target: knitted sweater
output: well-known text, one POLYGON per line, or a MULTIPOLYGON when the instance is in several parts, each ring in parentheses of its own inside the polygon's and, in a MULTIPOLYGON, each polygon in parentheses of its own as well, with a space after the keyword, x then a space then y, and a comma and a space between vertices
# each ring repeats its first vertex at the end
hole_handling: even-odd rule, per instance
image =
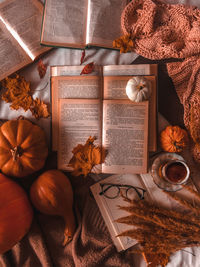
POLYGON ((180 100, 184 107, 184 124, 191 134, 195 129, 196 134, 200 136, 200 58, 200 10, 195 7, 178 4, 170 5, 171 4, 166 4, 160 0, 133 0, 124 8, 121 18, 121 24, 124 35, 131 34, 131 37, 134 43, 134 49, 138 54, 150 59, 167 59, 171 58, 182 59, 181 61, 171 63, 167 63, 167 68, 169 76, 171 77, 180 100))

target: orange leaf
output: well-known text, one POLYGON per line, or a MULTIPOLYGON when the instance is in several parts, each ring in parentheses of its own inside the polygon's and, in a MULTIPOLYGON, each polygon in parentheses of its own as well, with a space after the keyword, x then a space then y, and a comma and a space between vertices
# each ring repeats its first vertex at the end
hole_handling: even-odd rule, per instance
POLYGON ((90 73, 94 70, 95 64, 94 66, 94 62, 90 62, 92 63, 89 63, 86 65, 84 67, 80 74, 80 75, 85 74, 89 74, 90 73))
POLYGON ((44 117, 42 118, 46 118, 50 116, 50 113, 49 113, 47 105, 42 101, 40 99, 36 98, 37 99, 33 100, 32 107, 31 105, 30 109, 32 113, 35 117, 36 118, 38 119, 44 117))
POLYGON ((79 144, 72 150, 73 156, 70 161, 69 164, 73 169, 72 175, 77 176, 82 175, 87 176, 87 174, 91 172, 92 168, 96 165, 102 163, 104 160, 104 156, 102 159, 102 153, 103 149, 101 147, 93 145, 95 138, 96 137, 89 137, 85 144, 84 145, 80 144, 79 144))
POLYGON ((40 77, 41 79, 45 76, 47 68, 44 64, 42 60, 40 59, 37 65, 37 69, 40 77))
POLYGON ((81 60, 80 61, 80 65, 84 62, 85 56, 85 48, 82 52, 81 60))
POLYGON ((1 83, 2 87, 6 90, 2 95, 1 98, 8 103, 11 103, 9 108, 17 110, 21 108, 23 108, 25 112, 29 109, 32 113, 37 119, 42 117, 46 118, 50 115, 46 104, 44 104, 41 100, 37 98, 34 100, 31 94, 30 84, 31 83, 26 81, 23 77, 17 74, 13 75, 13 77, 8 77, 4 79, 1 83))
POLYGON ((10 108, 17 110, 20 108, 22 108, 26 111, 29 109, 32 103, 32 97, 30 94, 31 91, 30 86, 30 82, 28 82, 21 76, 17 74, 16 74, 12 76, 14 77, 8 77, 4 79, 1 83, 1 84, 6 91, 2 94, 1 98, 8 103, 11 103, 10 108))
POLYGON ((133 51, 134 45, 132 38, 131 40, 132 36, 129 34, 127 35, 122 36, 119 38, 114 40, 113 43, 113 47, 116 48, 120 49, 120 53, 125 53, 131 51, 133 51))

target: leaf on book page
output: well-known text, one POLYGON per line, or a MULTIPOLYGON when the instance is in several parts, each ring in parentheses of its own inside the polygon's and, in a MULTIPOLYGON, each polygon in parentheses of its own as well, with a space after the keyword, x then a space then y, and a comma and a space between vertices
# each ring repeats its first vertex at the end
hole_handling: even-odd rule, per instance
POLYGON ((103 162, 105 157, 104 154, 106 153, 102 153, 103 149, 99 146, 94 146, 94 142, 96 138, 90 136, 84 145, 80 144, 79 144, 72 150, 73 156, 70 161, 69 164, 73 169, 72 175, 77 176, 83 175, 86 177, 91 171, 94 166, 103 162))
POLYGON ((7 90, 2 94, 1 98, 6 102, 11 103, 10 108, 13 109, 17 110, 21 108, 25 110, 23 111, 31 110, 32 114, 37 118, 45 117, 45 118, 49 116, 49 113, 47 109, 47 105, 38 99, 34 100, 31 94, 30 84, 31 83, 26 81, 23 77, 17 74, 16 74, 12 77, 8 77, 4 79, 1 83, 2 87, 7 90))
POLYGON ((37 68, 38 72, 41 79, 45 76, 47 68, 44 64, 42 60, 41 59, 38 61, 37 68))
POLYGON ((90 62, 92 63, 89 63, 86 65, 84 67, 80 74, 80 75, 85 74, 89 74, 90 73, 94 70, 95 64, 94 66, 94 62, 90 62))
POLYGON ((127 35, 122 36, 119 38, 114 40, 113 43, 113 47, 116 48, 120 49, 120 53, 125 53, 131 51, 133 51, 134 45, 133 40, 131 38, 131 34, 127 34, 127 35))
POLYGON ((50 114, 48 110, 47 104, 46 104, 42 101, 40 99, 36 98, 37 99, 33 100, 33 103, 30 109, 34 117, 38 119, 44 117, 42 118, 46 118, 50 116, 50 114))
POLYGON ((84 62, 85 56, 85 48, 82 52, 80 63, 81 66, 83 62, 84 62))

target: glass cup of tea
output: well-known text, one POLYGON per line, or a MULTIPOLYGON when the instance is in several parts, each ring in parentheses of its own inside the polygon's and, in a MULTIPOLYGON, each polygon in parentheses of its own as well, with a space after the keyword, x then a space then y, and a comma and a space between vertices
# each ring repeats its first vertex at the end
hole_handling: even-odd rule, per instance
POLYGON ((174 159, 176 160, 171 160, 167 162, 161 166, 160 167, 161 176, 168 182, 172 184, 184 184, 188 179, 190 175, 190 170, 188 166, 185 161, 181 160, 178 160, 174 159))

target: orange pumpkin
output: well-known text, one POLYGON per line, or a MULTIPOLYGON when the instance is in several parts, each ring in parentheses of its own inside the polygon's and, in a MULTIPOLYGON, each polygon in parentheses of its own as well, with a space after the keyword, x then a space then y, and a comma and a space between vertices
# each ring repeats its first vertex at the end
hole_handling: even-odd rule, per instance
POLYGON ((4 174, 9 176, 22 177, 29 175, 39 170, 44 166, 46 158, 48 154, 48 150, 47 143, 44 131, 37 125, 33 124, 29 121, 24 119, 25 120, 11 120, 4 123, 0 128, 0 168, 4 174))
POLYGON ((187 147, 189 140, 187 131, 178 126, 168 126, 161 132, 160 137, 160 143, 163 150, 169 152, 180 152, 186 147, 187 147))
POLYGON ((56 169, 52 169, 44 172, 35 180, 31 187, 30 192, 30 197, 33 204, 39 211, 45 214, 62 216, 65 222, 64 237, 63 246, 70 242, 75 232, 76 226, 75 218, 73 208, 73 192, 71 184, 69 178, 61 171, 56 169))
POLYGON ((17 242, 21 240, 28 231, 31 225, 32 220, 33 216, 33 211, 31 205, 25 192, 18 184, 2 174, 0 174, 0 254, 4 253, 13 247, 17 242))

